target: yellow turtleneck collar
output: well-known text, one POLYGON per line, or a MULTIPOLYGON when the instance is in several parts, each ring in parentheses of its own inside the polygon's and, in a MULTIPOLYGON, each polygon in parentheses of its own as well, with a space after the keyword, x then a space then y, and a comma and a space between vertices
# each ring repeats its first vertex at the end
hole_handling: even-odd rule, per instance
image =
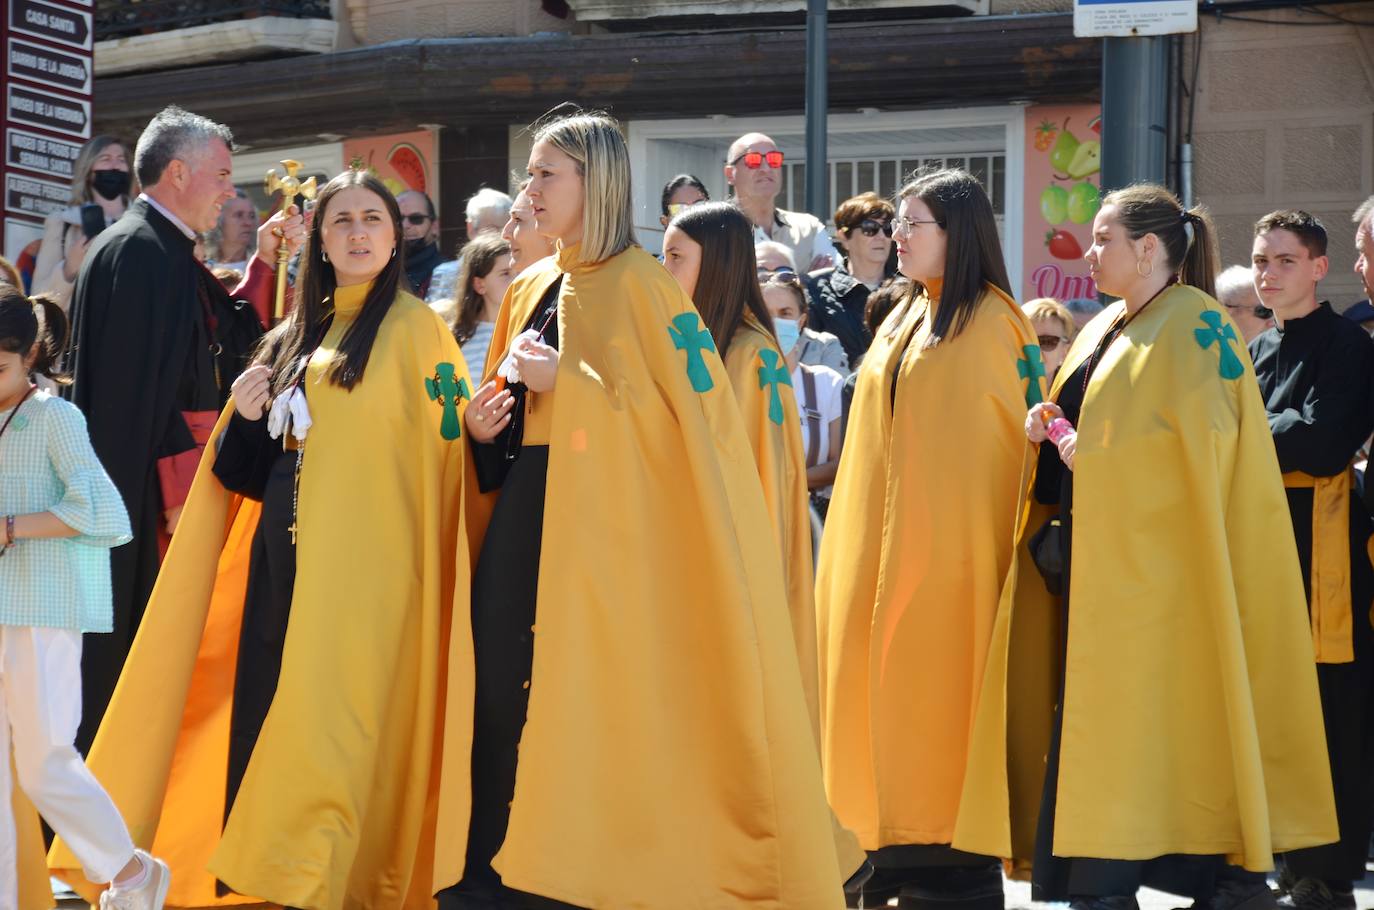
POLYGON ((353 317, 362 309, 368 293, 371 289, 374 282, 369 282, 336 288, 333 298, 333 306, 336 315, 348 317, 353 317))
POLYGON ((557 265, 562 272, 572 272, 578 265, 587 265, 581 261, 581 242, 566 247, 560 246, 557 250, 555 256, 557 265))
POLYGON ((941 295, 943 286, 943 277, 936 277, 923 282, 927 298, 932 301, 938 301, 941 295))

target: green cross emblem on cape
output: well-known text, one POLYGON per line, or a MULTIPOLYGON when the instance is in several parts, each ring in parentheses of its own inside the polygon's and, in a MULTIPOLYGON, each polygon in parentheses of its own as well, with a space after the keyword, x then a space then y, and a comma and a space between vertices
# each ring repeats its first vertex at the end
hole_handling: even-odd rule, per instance
POLYGON ((792 386, 790 375, 779 353, 771 349, 766 348, 760 351, 760 358, 763 364, 758 370, 760 389, 769 388, 770 396, 768 415, 770 420, 777 425, 782 425, 784 421, 784 413, 779 386, 792 386))
POLYGON ((434 377, 426 377, 424 381, 428 398, 439 403, 443 409, 440 431, 442 438, 451 441, 461 437, 461 423, 458 412, 458 405, 461 400, 471 400, 471 392, 465 379, 456 377, 456 368, 454 364, 445 362, 436 365, 434 377))
POLYGON ((1043 400, 1040 391, 1039 379, 1046 377, 1046 373, 1041 351, 1038 345, 1027 345, 1022 348, 1024 357, 1017 360, 1017 367, 1018 375, 1022 378, 1028 380, 1025 396, 1027 407, 1032 407, 1043 400))
POLYGON ((699 315, 695 312, 685 312, 674 317, 668 331, 676 349, 688 352, 686 369, 692 388, 698 393, 703 393, 712 389, 714 384, 702 354, 702 350, 717 351, 716 347, 709 331, 701 326, 699 315))
POLYGON ((1206 327, 1194 329, 1195 340, 1202 349, 1206 350, 1216 344, 1219 352, 1219 373, 1223 379, 1232 380, 1240 378, 1244 373, 1244 365, 1232 348, 1232 344, 1237 342, 1237 335, 1233 326, 1223 322, 1222 313, 1214 310, 1204 310, 1199 317, 1206 327))

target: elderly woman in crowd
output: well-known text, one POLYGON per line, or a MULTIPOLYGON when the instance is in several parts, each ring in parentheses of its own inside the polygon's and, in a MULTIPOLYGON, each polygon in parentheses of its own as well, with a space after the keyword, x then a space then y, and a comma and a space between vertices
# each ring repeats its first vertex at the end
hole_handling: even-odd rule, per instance
POLYGON ((1038 298, 1026 302, 1022 308, 1031 320, 1037 334, 1046 373, 1047 381, 1052 381, 1064 359, 1070 343, 1078 332, 1072 313, 1054 298, 1038 298))
POLYGON ((893 204, 872 192, 867 192, 843 201, 834 214, 837 238, 844 253, 844 261, 834 267, 814 273, 812 289, 814 305, 810 321, 813 329, 833 333, 843 344, 849 363, 857 366, 873 339, 864 322, 864 311, 869 295, 895 272, 891 265, 893 204))

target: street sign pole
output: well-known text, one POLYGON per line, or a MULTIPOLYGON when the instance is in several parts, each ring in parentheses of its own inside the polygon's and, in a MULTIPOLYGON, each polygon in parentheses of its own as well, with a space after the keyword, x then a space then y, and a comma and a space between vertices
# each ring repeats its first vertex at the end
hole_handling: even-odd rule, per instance
MULTIPOLYGON (((806 170, 805 197, 807 211, 824 221, 830 218, 827 189, 828 167, 827 138, 828 96, 828 63, 827 40, 828 13, 826 0, 808 0, 807 37, 806 100, 805 105, 807 166, 806 170)), ((799 263, 803 269, 809 268, 809 263, 799 263)))
POLYGON ((1103 193, 1139 182, 1165 183, 1167 163, 1167 144, 1168 38, 1163 36, 1104 38, 1102 80, 1102 157, 1101 186, 1103 193))

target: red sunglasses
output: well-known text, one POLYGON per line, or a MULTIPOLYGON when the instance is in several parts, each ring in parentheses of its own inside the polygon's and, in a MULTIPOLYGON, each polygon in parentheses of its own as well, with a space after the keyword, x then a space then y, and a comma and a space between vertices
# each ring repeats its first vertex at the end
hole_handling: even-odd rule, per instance
POLYGON ((759 169, 765 160, 771 169, 781 169, 785 155, 780 151, 775 150, 764 153, 754 151, 746 152, 729 163, 736 166, 742 160, 747 168, 753 170, 759 169))

